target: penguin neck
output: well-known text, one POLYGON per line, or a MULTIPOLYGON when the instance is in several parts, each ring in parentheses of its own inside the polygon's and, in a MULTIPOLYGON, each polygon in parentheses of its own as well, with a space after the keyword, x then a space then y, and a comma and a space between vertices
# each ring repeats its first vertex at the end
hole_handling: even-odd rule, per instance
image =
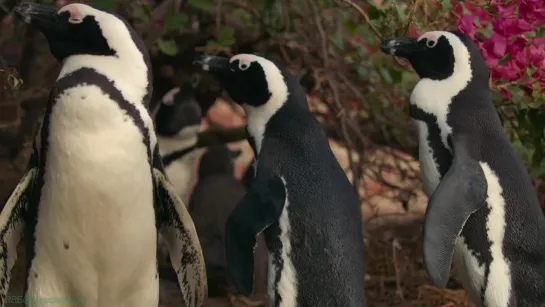
POLYGON ((176 151, 182 150, 190 147, 197 144, 198 138, 198 134, 200 130, 200 125, 193 125, 195 126, 186 127, 181 130, 177 135, 170 137, 162 136, 158 135, 159 144, 160 148, 161 155, 166 155, 176 151))
POLYGON ((116 87, 122 94, 126 100, 134 104, 143 104, 148 90, 148 83, 152 81, 148 79, 148 67, 145 62, 144 57, 141 53, 132 52, 127 54, 117 54, 113 56, 81 55, 74 55, 65 59, 60 73, 57 79, 58 80, 82 68, 86 68, 91 69, 113 81, 116 87))
POLYGON ((279 110, 284 107, 287 100, 286 96, 272 95, 271 99, 263 105, 256 107, 248 105, 243 105, 247 115, 247 128, 249 135, 253 138, 255 145, 256 155, 259 155, 266 128, 268 123, 279 110))

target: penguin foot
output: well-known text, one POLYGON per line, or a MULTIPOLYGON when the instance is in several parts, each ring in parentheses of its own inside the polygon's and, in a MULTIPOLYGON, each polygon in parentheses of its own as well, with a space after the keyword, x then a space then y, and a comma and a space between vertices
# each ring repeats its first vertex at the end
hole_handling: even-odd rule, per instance
POLYGON ((266 306, 266 302, 263 300, 253 300, 245 296, 241 295, 229 294, 229 302, 232 307, 261 307, 266 306))

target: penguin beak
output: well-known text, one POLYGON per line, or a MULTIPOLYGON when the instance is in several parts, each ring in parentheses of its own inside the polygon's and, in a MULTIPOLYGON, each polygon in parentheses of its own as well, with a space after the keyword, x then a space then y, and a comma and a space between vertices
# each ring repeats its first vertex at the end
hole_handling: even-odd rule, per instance
POLYGON ((406 37, 398 37, 396 38, 386 39, 381 42, 380 47, 381 51, 387 54, 406 58, 419 52, 426 50, 425 44, 420 44, 416 38, 406 37))
POLYGON ((229 70, 230 66, 229 58, 225 57, 205 55, 201 55, 192 63, 197 66, 198 66, 205 71, 208 71, 214 73, 220 73, 225 72, 229 70))
POLYGON ((14 11, 15 15, 19 17, 24 23, 30 24, 36 27, 42 31, 63 31, 62 23, 61 23, 55 7, 53 6, 45 5, 34 3, 20 3, 14 7, 14 11))

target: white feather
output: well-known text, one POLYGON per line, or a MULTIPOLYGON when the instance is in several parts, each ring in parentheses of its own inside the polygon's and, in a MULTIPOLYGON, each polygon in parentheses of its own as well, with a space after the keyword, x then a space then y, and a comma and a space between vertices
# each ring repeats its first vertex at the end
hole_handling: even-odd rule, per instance
MULTIPOLYGON (((37 298, 85 298, 85 305, 91 307, 113 306, 122 307, 158 306, 158 279, 156 275, 156 250, 157 236, 153 203, 152 176, 148 161, 148 151, 142 140, 142 135, 129 116, 105 93, 97 86, 82 84, 64 92, 54 104, 51 116, 45 173, 36 229, 35 255, 30 272, 28 295, 37 298)), ((108 43, 116 52, 116 56, 79 55, 68 57, 64 62, 59 79, 74 71, 84 67, 93 69, 112 80, 127 101, 135 106, 148 129, 151 146, 155 146, 156 138, 152 128, 152 121, 143 103, 143 98, 147 91, 147 68, 143 56, 134 44, 126 25, 114 16, 81 4, 71 4, 62 9, 77 10, 81 16, 94 15, 108 43)), ((71 306, 72 301, 68 300, 56 306, 71 306)), ((35 300, 29 306, 41 306, 42 302, 35 300)))
POLYGON ((245 104, 243 106, 246 112, 248 120, 248 129, 249 133, 254 139, 256 147, 257 155, 259 154, 261 147, 266 125, 270 119, 284 104, 288 98, 289 92, 283 76, 275 64, 265 58, 250 54, 240 54, 231 58, 230 63, 238 59, 243 64, 249 65, 253 62, 257 62, 263 68, 271 97, 266 103, 261 106, 257 107, 250 106, 245 104))
POLYGON ((153 200, 152 179, 147 158, 147 149, 144 145, 139 130, 123 111, 98 86, 79 86, 68 91, 59 97, 51 115, 49 146, 36 232, 35 255, 29 280, 29 295, 35 297, 86 297, 86 306, 148 306, 157 304, 158 281, 156 277, 156 233, 153 200))
POLYGON ((281 177, 282 180, 286 189, 286 200, 279 220, 280 234, 279 239, 282 244, 281 255, 283 262, 282 270, 280 272, 281 275, 277 287, 278 292, 281 298, 281 302, 280 307, 293 307, 297 306, 298 284, 296 271, 291 260, 291 227, 289 215, 289 199, 287 185, 285 179, 281 177))
MULTIPOLYGON (((199 158, 202 152, 202 149, 195 149, 168 165, 165 170, 169 179, 176 191, 182 200, 187 202, 189 197, 189 189, 191 184, 194 180, 194 167, 195 163, 199 158)), ((185 127, 174 137, 158 137, 159 146, 161 155, 164 156, 174 151, 185 149, 196 144, 198 139, 198 134, 200 130, 200 125, 195 125, 191 126, 185 127)))
POLYGON ((410 103, 415 105, 424 111, 437 117, 437 122, 440 128, 442 141, 445 147, 450 149, 447 139, 448 135, 452 132, 452 128, 447 124, 447 117, 452 99, 463 90, 472 79, 472 74, 469 51, 460 39, 455 35, 449 32, 440 31, 426 32, 421 38, 432 35, 443 36, 448 40, 453 49, 455 60, 453 74, 448 78, 441 80, 433 80, 428 78, 424 78, 419 81, 412 92, 410 99, 410 103))
POLYGON ((485 301, 487 306, 502 307, 508 307, 511 291, 511 278, 509 262, 503 253, 503 244, 506 226, 505 213, 505 200, 503 197, 503 191, 498 178, 495 173, 485 161, 480 163, 488 184, 487 203, 490 211, 486 223, 488 239, 490 242, 492 260, 490 267, 488 279, 488 284, 485 293, 485 301))

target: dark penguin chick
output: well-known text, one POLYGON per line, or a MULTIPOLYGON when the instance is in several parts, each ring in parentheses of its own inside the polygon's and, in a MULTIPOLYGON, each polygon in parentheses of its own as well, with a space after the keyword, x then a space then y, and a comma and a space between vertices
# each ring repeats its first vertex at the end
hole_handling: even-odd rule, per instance
MULTIPOLYGON (((157 233, 161 234, 166 241, 185 305, 189 307, 201 307, 206 296, 206 281, 204 260, 194 225, 186 208, 167 178, 160 156, 152 121, 147 109, 152 90, 150 59, 145 45, 134 29, 121 16, 78 3, 66 5, 57 11, 54 6, 20 2, 14 9, 15 15, 44 34, 52 54, 63 66, 50 94, 43 120, 34 140, 32 153, 25 174, 6 203, 0 215, 0 306, 4 306, 12 268, 17 257, 17 244, 24 235, 27 246, 25 298, 81 298, 87 307, 141 307, 158 306, 159 284, 156 253, 157 233)), ((26 306, 37 306, 41 303, 29 299, 26 306)))
POLYGON ((253 181, 255 174, 255 170, 254 163, 255 165, 255 160, 253 160, 248 166, 244 173, 242 178, 241 179, 241 180, 246 187, 249 188, 250 188, 251 184, 253 181))
POLYGON ((488 81, 489 72, 477 46, 467 35, 454 31, 432 31, 417 38, 403 37, 382 41, 381 48, 384 53, 407 58, 421 79, 415 87, 410 98, 410 115, 416 122, 419 130, 421 175, 429 201, 423 228, 423 250, 425 265, 433 283, 444 288, 449 278, 451 263, 455 265, 461 282, 472 300, 478 306, 497 307, 520 306, 545 306, 545 220, 528 172, 506 134, 493 104, 488 81))
POLYGON ((253 254, 257 235, 264 232, 269 256, 268 279, 270 306, 291 307, 298 306, 329 307, 364 307, 364 252, 360 204, 352 186, 333 153, 321 125, 312 115, 303 89, 295 77, 280 64, 259 56, 248 54, 240 54, 230 58, 205 55, 195 63, 216 75, 231 98, 243 106, 247 115, 250 139, 256 158, 256 175, 248 191, 229 216, 225 233, 226 255, 229 273, 239 291, 247 296, 254 289, 253 254))
MULTIPOLYGON (((234 151, 229 150, 225 145, 218 145, 209 148, 203 155, 200 162, 198 172, 198 181, 191 195, 189 206, 189 211, 194 221, 204 254, 207 271, 207 278, 209 286, 209 297, 226 297, 228 292, 233 293, 235 289, 228 275, 225 254, 225 226, 227 218, 237 204, 245 194, 247 190, 234 176, 234 160, 241 154, 240 150, 234 151)), ((259 235, 254 264, 256 272, 256 295, 266 295, 267 272, 267 256, 264 237, 259 235)))

